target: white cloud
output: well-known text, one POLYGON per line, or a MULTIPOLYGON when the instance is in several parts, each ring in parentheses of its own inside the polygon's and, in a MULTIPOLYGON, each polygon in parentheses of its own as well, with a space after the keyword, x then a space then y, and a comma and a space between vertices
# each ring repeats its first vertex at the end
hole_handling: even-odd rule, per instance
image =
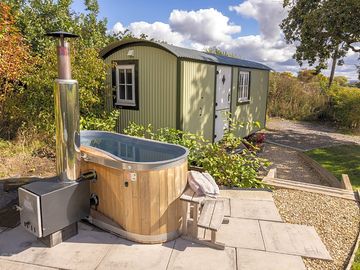
POLYGON ((232 35, 240 32, 242 28, 229 22, 229 18, 225 16, 220 12, 212 8, 209 9, 202 9, 195 11, 191 11, 173 10, 170 15, 169 22, 171 28, 185 36, 194 42, 211 46, 217 45, 218 43, 230 41, 232 39, 232 35))
POLYGON ((126 30, 124 26, 123 26, 121 22, 117 22, 113 27, 111 31, 113 33, 117 34, 121 32, 124 32, 126 30))
POLYGON ((140 21, 142 22, 134 22, 130 24, 128 28, 134 35, 138 37, 139 36, 143 33, 156 40, 164 40, 170 43, 171 44, 177 45, 181 45, 184 38, 180 33, 173 31, 172 30, 169 25, 161 22, 155 22, 151 24, 146 22, 140 21))
MULTIPOLYGON (((283 9, 281 0, 246 0, 238 5, 229 7, 230 11, 235 11, 237 15, 256 20, 259 23, 260 33, 255 35, 240 36, 241 27, 232 23, 229 18, 217 10, 212 8, 193 11, 173 10, 169 16, 169 22, 158 22, 150 23, 142 21, 130 23, 127 27, 120 22, 116 23, 111 31, 116 32, 123 31, 128 28, 136 37, 143 33, 157 40, 163 40, 171 44, 190 48, 198 50, 203 50, 208 47, 215 46, 223 50, 228 51, 244 59, 257 61, 268 65, 277 71, 289 71, 296 73, 300 68, 296 61, 291 58, 295 51, 295 46, 287 44, 284 39, 279 25, 287 12, 283 9)), ((357 54, 349 53, 345 60, 345 65, 336 68, 336 75, 344 75, 351 79, 357 79, 357 73, 355 64, 359 63, 357 58, 357 54)), ((324 74, 328 75, 330 70, 325 70, 324 74)))
POLYGON ((274 40, 278 39, 281 32, 279 25, 286 16, 287 12, 282 6, 282 1, 276 0, 248 0, 236 6, 230 6, 229 9, 233 11, 242 16, 255 19, 259 24, 261 33, 264 37, 266 39, 274 40))
POLYGON ((262 62, 282 62, 287 60, 292 57, 294 52, 294 48, 287 45, 284 41, 280 40, 274 41, 270 41, 266 40, 263 36, 259 35, 248 35, 239 37, 224 45, 219 47, 225 50, 229 51, 240 57, 244 59, 249 59, 262 62))

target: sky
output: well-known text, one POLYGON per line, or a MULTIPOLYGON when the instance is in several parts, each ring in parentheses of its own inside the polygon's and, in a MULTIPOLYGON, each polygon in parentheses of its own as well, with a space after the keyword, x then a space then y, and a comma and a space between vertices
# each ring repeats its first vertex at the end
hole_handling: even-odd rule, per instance
MULTIPOLYGON (((107 18, 108 24, 108 30, 116 32, 128 29, 138 37, 142 32, 157 40, 163 40, 173 45, 200 50, 215 46, 231 53, 243 59, 252 60, 266 64, 276 71, 289 71, 295 74, 299 71, 300 67, 292 57, 295 51, 295 46, 286 44, 279 25, 287 13, 282 6, 282 0, 165 0, 161 1, 157 0, 98 0, 100 8, 100 18, 107 18)), ((345 58, 345 65, 336 67, 336 76, 345 76, 352 80, 357 80, 357 72, 355 64, 359 64, 357 54, 349 53, 345 58)), ((84 12, 83 0, 74 0, 73 9, 78 12, 84 12)), ((329 76, 329 70, 324 70, 324 74, 329 76)))

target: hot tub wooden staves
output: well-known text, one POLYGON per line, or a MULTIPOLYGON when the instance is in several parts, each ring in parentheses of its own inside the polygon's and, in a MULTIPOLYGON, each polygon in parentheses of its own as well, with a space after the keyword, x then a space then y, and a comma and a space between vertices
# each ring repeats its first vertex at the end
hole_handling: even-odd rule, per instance
POLYGON ((179 199, 185 188, 187 183, 187 160, 182 160, 169 165, 164 168, 153 170, 134 170, 130 164, 127 169, 107 165, 117 161, 112 157, 107 155, 103 152, 93 148, 81 146, 81 151, 85 157, 82 161, 81 170, 86 171, 91 169, 96 171, 98 177, 96 182, 92 183, 90 187, 91 193, 96 194, 99 200, 95 211, 92 212, 92 220, 94 224, 121 235, 131 240, 143 243, 159 243, 169 241, 179 236, 179 231, 182 221, 182 203, 179 199), (96 160, 105 160, 104 164, 99 164, 96 160))

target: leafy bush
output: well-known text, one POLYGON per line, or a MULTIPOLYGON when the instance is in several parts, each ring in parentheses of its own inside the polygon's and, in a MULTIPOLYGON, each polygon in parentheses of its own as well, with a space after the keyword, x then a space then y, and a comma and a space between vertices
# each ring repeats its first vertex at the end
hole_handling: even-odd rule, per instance
POLYGON ((109 113, 105 113, 101 116, 95 116, 91 115, 85 116, 80 118, 80 129, 85 130, 96 130, 111 131, 115 131, 118 118, 120 113, 116 110, 113 110, 113 111, 109 113))
POLYGON ((315 120, 322 117, 327 108, 327 96, 323 93, 322 88, 323 83, 320 79, 316 80, 307 77, 304 79, 304 74, 302 73, 302 81, 295 77, 294 77, 287 73, 270 73, 270 84, 268 102, 268 114, 271 116, 282 117, 287 119, 306 120, 315 120), (307 81, 308 83, 302 82, 307 81))
POLYGON ((351 129, 360 129, 360 89, 351 87, 335 87, 328 92, 331 98, 331 114, 334 120, 339 126, 351 129))
POLYGON ((130 125, 124 130, 125 134, 152 139, 181 145, 189 149, 188 161, 190 166, 196 166, 201 167, 215 178, 218 184, 233 187, 262 187, 263 183, 258 179, 259 169, 269 166, 269 162, 256 156, 256 153, 245 149, 241 153, 236 153, 236 149, 242 144, 243 140, 235 136, 232 129, 226 133, 222 141, 217 143, 212 143, 205 139, 203 136, 170 128, 161 128, 154 131, 151 125, 145 126, 139 125, 135 123, 130 123, 130 125))

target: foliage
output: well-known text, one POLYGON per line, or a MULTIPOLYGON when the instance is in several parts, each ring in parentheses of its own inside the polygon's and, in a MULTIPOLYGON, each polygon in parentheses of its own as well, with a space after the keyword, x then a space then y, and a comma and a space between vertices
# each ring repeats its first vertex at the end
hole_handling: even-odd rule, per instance
POLYGON ((321 76, 317 77, 314 75, 308 76, 308 71, 299 73, 299 79, 295 77, 290 77, 286 74, 274 72, 270 74, 270 83, 268 101, 268 114, 271 116, 282 117, 287 119, 306 120, 315 120, 324 117, 324 113, 327 108, 327 97, 321 89, 323 79, 321 76))
MULTIPOLYGON (((215 177, 217 184, 234 187, 259 187, 263 186, 262 182, 258 180, 259 169, 270 165, 266 160, 258 158, 255 153, 246 149, 240 154, 235 152, 236 148, 244 141, 242 139, 235 136, 232 131, 227 132, 222 141, 218 143, 212 143, 205 139, 203 136, 170 128, 162 128, 154 131, 151 125, 145 126, 139 125, 135 123, 131 123, 124 131, 127 135, 142 137, 181 145, 189 149, 188 161, 190 166, 197 166, 201 167, 215 177)), ((234 126, 234 130, 238 124, 237 122, 234 126)))
POLYGON ((316 70, 310 69, 303 69, 298 72, 298 76, 297 77, 301 82, 308 83, 312 81, 316 80, 318 73, 316 70))
POLYGON ((352 266, 351 270, 360 270, 360 247, 359 245, 357 252, 356 250, 354 262, 352 266))
POLYGON ((86 13, 75 14, 70 8, 72 1, 68 0, 55 1, 51 0, 46 1, 32 0, 5 0, 9 4, 16 19, 16 24, 28 43, 34 64, 31 71, 21 78, 21 85, 13 86, 17 89, 5 101, 3 116, 0 120, 0 137, 12 138, 17 135, 19 127, 26 127, 45 134, 49 140, 53 140, 54 128, 54 112, 53 89, 54 80, 57 76, 56 53, 55 43, 53 39, 43 36, 48 32, 62 30, 72 32, 80 35, 79 39, 71 40, 73 77, 79 81, 80 101, 80 111, 82 118, 82 126, 86 127, 112 129, 115 123, 114 118, 115 113, 104 113, 106 65, 99 57, 97 52, 112 40, 106 33, 106 20, 97 20, 99 10, 97 0, 85 0, 86 13), (89 121, 88 125, 85 121, 89 121))
POLYGON ((360 23, 360 1, 356 0, 284 0, 283 7, 289 10, 288 15, 281 23, 281 27, 288 43, 292 43, 296 45, 296 52, 293 57, 298 61, 300 65, 306 60, 311 66, 315 64, 318 71, 327 67, 327 60, 331 58, 335 61, 333 62, 341 65, 343 62, 343 58, 349 50, 359 53, 360 49, 355 47, 354 44, 360 41, 360 29, 358 26, 360 23))
POLYGON ((214 47, 210 47, 206 49, 205 48, 205 52, 213 54, 222 56, 226 56, 236 58, 240 58, 238 57, 234 54, 226 51, 224 51, 219 48, 215 46, 214 47))
POLYGON ((25 41, 17 27, 16 27, 14 18, 10 12, 10 7, 0 2, 0 87, 0 94, 4 95, 3 91, 4 89, 4 84, 15 81, 18 81, 24 75, 28 69, 27 67, 31 64, 28 45, 27 47, 25 41))
MULTIPOLYGON (((30 71, 32 64, 32 58, 29 52, 29 48, 20 32, 16 26, 14 18, 10 11, 10 7, 0 2, 0 115, 5 115, 4 103, 12 95, 15 88, 20 82, 23 77, 30 71)), ((0 131, 2 125, 0 121, 0 131)))
POLYGON ((292 77, 285 73, 277 73, 275 72, 270 74, 270 82, 267 111, 268 115, 289 119, 304 120, 325 120, 333 122, 339 127, 349 129, 360 130, 360 88, 352 87, 345 87, 342 85, 347 85, 347 79, 341 76, 335 77, 334 84, 328 89, 328 79, 321 74, 317 74, 312 70, 301 70, 297 78, 292 77))
POLYGON ((351 129, 360 129, 360 88, 344 87, 333 87, 329 92, 331 99, 331 110, 330 108, 331 115, 334 121, 340 126, 351 129))
POLYGON ((115 131, 118 118, 119 118, 119 111, 115 110, 109 113, 105 113, 99 117, 100 116, 96 116, 88 115, 80 118, 80 129, 85 130, 96 130, 111 131, 115 131))
POLYGON ((334 79, 334 83, 338 84, 336 85, 345 86, 343 87, 348 86, 348 81, 347 77, 343 76, 335 76, 334 79))
POLYGON ((354 189, 360 189, 360 146, 356 145, 343 145, 339 146, 325 148, 320 148, 316 149, 306 152, 306 154, 319 163, 326 169, 333 173, 341 181, 341 174, 348 174, 354 189))

